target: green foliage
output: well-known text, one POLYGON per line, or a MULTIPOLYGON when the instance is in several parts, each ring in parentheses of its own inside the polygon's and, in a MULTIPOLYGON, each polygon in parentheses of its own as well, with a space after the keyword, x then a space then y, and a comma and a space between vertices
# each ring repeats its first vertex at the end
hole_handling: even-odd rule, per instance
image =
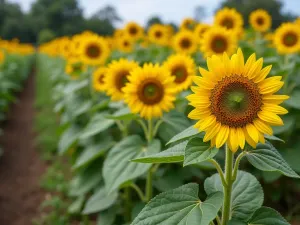
POLYGON ((38 44, 42 44, 50 41, 54 39, 55 37, 55 33, 49 29, 44 29, 40 31, 38 35, 38 44))

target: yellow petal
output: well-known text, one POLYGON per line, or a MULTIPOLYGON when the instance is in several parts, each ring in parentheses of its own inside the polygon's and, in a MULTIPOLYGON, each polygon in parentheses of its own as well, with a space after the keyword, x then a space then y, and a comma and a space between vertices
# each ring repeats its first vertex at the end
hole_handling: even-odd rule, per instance
POLYGON ((242 149, 244 149, 245 143, 245 137, 244 132, 242 128, 237 128, 236 133, 237 131, 237 138, 239 145, 241 148, 242 149))
POLYGON ((258 83, 264 80, 271 70, 272 66, 273 65, 270 65, 266 67, 261 70, 253 80, 255 83, 258 83))
POLYGON ((194 83, 195 83, 199 86, 206 89, 213 89, 215 85, 215 84, 208 79, 202 77, 196 76, 194 77, 193 78, 194 83))
POLYGON ((276 114, 278 114, 283 115, 288 113, 288 111, 284 108, 280 106, 273 104, 264 104, 262 107, 263 112, 264 110, 272 112, 276 114))
POLYGON ((263 102, 266 103, 276 104, 280 104, 284 101, 290 98, 288 97, 290 96, 284 95, 266 95, 261 98, 263 98, 263 102))
POLYGON ((221 126, 220 123, 216 123, 215 125, 211 127, 207 130, 205 135, 203 139, 204 142, 206 142, 210 140, 214 137, 216 136, 216 135, 219 131, 221 126))
POLYGON ((248 59, 245 65, 243 75, 246 76, 247 76, 247 74, 250 69, 255 62, 256 60, 256 56, 254 52, 248 59))
POLYGON ((237 130, 233 128, 230 129, 229 138, 229 143, 231 151, 236 152, 238 150, 239 144, 237 132, 237 130))
POLYGON ((253 121, 254 126, 261 132, 265 134, 272 135, 273 135, 273 131, 271 127, 260 119, 257 119, 253 121))
POLYGON ((246 141, 249 145, 255 149, 256 148, 257 142, 254 141, 249 135, 246 129, 247 128, 242 129, 244 130, 244 133, 246 141))
POLYGON ((271 77, 266 79, 260 83, 259 84, 260 94, 264 94, 262 95, 268 94, 272 94, 278 91, 284 84, 284 82, 280 81, 281 77, 279 76, 274 76, 276 77, 271 77))
POLYGON ((221 127, 216 137, 216 147, 219 148, 224 145, 225 142, 227 141, 229 133, 230 130, 228 126, 224 126, 225 125, 221 126, 221 127))
POLYGON ((202 120, 197 122, 195 126, 195 127, 199 128, 199 130, 203 131, 207 129, 209 127, 215 124, 216 120, 216 117, 212 115, 209 116, 202 120))
POLYGON ((260 58, 259 60, 254 63, 254 64, 248 72, 247 76, 248 76, 249 79, 252 79, 261 71, 263 63, 263 58, 260 58))
POLYGON ((259 139, 259 134, 257 133, 259 133, 255 126, 254 125, 249 123, 249 124, 246 125, 246 129, 249 135, 253 140, 254 141, 257 143, 259 139))
POLYGON ((258 111, 258 117, 262 120, 270 124, 270 125, 277 126, 282 126, 283 124, 283 122, 281 118, 275 114, 271 112, 264 111, 260 111, 259 113, 258 111))
POLYGON ((259 142, 264 144, 265 143, 265 139, 263 134, 259 133, 259 142))

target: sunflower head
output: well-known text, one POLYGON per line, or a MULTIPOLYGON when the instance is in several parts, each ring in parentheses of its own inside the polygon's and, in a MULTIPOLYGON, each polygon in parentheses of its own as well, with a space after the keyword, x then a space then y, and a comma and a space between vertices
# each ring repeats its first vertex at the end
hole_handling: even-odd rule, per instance
POLYGON ((275 94, 284 84, 281 80, 281 76, 266 78, 271 69, 271 65, 263 68, 263 59, 256 60, 255 54, 252 54, 245 64, 242 51, 240 49, 230 59, 226 53, 221 56, 213 56, 207 59, 208 70, 200 68, 201 76, 194 77, 194 81, 197 86, 191 88, 194 93, 187 97, 191 105, 196 108, 188 115, 191 119, 199 120, 194 126, 200 130, 205 132, 204 141, 211 141, 212 146, 219 148, 226 143, 232 151, 236 152, 239 148, 244 149, 246 142, 254 148, 258 142, 265 143, 264 134, 272 135, 272 130, 271 126, 279 126, 284 124, 278 115, 287 113, 287 110, 278 105, 288 98, 288 96, 275 94))
POLYGON ((105 91, 106 89, 105 81, 104 77, 105 79, 107 69, 104 67, 98 67, 93 73, 93 77, 92 82, 93 80, 93 86, 94 90, 101 92, 105 91))
POLYGON ((120 37, 116 40, 118 49, 119 50, 123 52, 128 53, 132 52, 132 51, 134 47, 134 42, 128 35, 124 35, 120 37))
POLYGON ((174 54, 176 55, 171 55, 166 61, 163 66, 168 70, 175 79, 174 81, 176 90, 179 92, 180 91, 188 89, 191 85, 193 76, 195 76, 195 65, 194 61, 190 56, 183 54, 174 54))
POLYGON ((65 68, 65 72, 73 78, 75 79, 79 77, 86 69, 86 65, 84 64, 80 61, 76 60, 73 58, 68 60, 65 68))
POLYGON ((104 64, 110 53, 109 47, 108 44, 104 38, 96 35, 90 35, 82 38, 82 41, 80 45, 80 55, 82 59, 82 61, 86 63, 88 65, 99 65, 104 64))
POLYGON ((298 25, 294 23, 284 23, 275 31, 274 38, 274 44, 280 54, 290 54, 298 52, 300 49, 300 32, 299 25, 298 25))
POLYGON ((225 28, 230 30, 241 29, 243 26, 243 19, 241 14, 234 9, 233 8, 229 8, 225 7, 227 8, 222 9, 217 12, 215 16, 214 23, 215 25, 225 27, 225 28))
POLYGON ((5 58, 5 54, 4 51, 0 50, 0 63, 2 63, 3 62, 5 58))
POLYGON ((225 52, 230 55, 236 50, 237 45, 237 41, 236 34, 233 32, 222 27, 217 27, 215 26, 211 28, 203 35, 203 37, 200 42, 200 49, 204 54, 206 57, 214 55, 221 55, 225 52))
POLYGON ((201 39, 207 30, 209 30, 210 26, 211 25, 205 24, 198 24, 195 28, 194 32, 195 36, 199 39, 201 39))
POLYGON ((173 83, 174 79, 169 72, 165 68, 158 65, 149 64, 145 64, 142 68, 138 67, 131 72, 128 78, 129 81, 123 89, 125 101, 128 105, 130 109, 133 113, 139 113, 141 117, 148 119, 158 117, 162 117, 163 112, 167 112, 174 107, 173 101, 175 100, 175 91, 173 83))
POLYGON ((198 23, 192 18, 185 18, 182 22, 180 26, 180 29, 191 30, 192 30, 196 27, 194 26, 198 23))
POLYGON ((197 51, 197 40, 192 31, 182 30, 175 35, 173 39, 173 46, 174 48, 178 53, 191 54, 197 51))
POLYGON ((151 26, 148 31, 148 37, 151 42, 160 45, 165 46, 169 44, 170 32, 169 28, 166 26, 159 24, 155 24, 151 26))
POLYGON ((137 40, 142 38, 144 33, 144 31, 142 27, 138 24, 134 22, 130 22, 128 23, 127 23, 124 29, 125 33, 131 38, 134 40, 137 40))
POLYGON ((121 59, 117 61, 114 61, 108 65, 105 78, 104 77, 104 82, 106 86, 107 94, 112 97, 110 98, 114 101, 118 101, 123 99, 124 95, 122 90, 128 81, 128 77, 131 71, 137 67, 139 67, 137 63, 133 61, 129 61, 126 59, 121 59))
POLYGON ((258 9, 258 10, 253 11, 250 15, 249 21, 251 25, 254 29, 255 30, 261 32, 265 32, 270 29, 270 28, 272 24, 272 19, 269 13, 266 11, 262 9, 258 9))

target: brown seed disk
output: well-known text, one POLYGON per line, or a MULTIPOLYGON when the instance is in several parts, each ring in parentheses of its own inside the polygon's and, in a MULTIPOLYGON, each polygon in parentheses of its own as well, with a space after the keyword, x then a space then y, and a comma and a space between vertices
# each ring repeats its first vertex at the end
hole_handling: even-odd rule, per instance
POLYGON ((247 124, 253 122, 253 120, 257 118, 257 113, 261 110, 262 102, 262 98, 257 85, 252 81, 245 77, 238 75, 229 77, 225 77, 220 81, 217 84, 214 88, 211 93, 210 99, 211 105, 211 110, 212 114, 216 117, 217 121, 224 125, 227 125, 231 127, 243 127, 247 124), (230 103, 230 99, 236 92, 243 96, 243 99, 241 103, 241 107, 237 108, 233 107, 230 103))
POLYGON ((228 44, 226 38, 223 36, 219 35, 217 36, 216 36, 212 39, 211 44, 211 48, 214 52, 218 53, 222 53, 226 51, 228 47, 228 44))
POLYGON ((91 58, 95 58, 99 57, 100 53, 101 55, 101 50, 99 46, 95 44, 89 44, 86 49, 86 54, 91 58))
POLYGON ((222 26, 227 28, 228 29, 232 29, 234 25, 234 23, 232 19, 230 18, 226 18, 222 20, 221 24, 222 26))
POLYGON ((149 78, 149 79, 144 80, 139 86, 138 89, 137 94, 141 102, 142 101, 144 104, 149 105, 154 105, 158 103, 163 99, 164 95, 164 89, 162 85, 158 80, 149 78))
POLYGON ((129 71, 127 70, 121 70, 119 71, 118 71, 115 79, 115 83, 118 90, 121 91, 122 89, 126 84, 128 82, 127 77, 129 75, 129 71))
POLYGON ((283 37, 283 39, 282 40, 284 45, 290 47, 294 46, 298 41, 298 36, 293 32, 287 32, 283 37))
POLYGON ((173 69, 172 67, 171 74, 176 77, 175 79, 175 83, 181 83, 185 81, 188 76, 188 72, 186 67, 183 65, 176 65, 173 69))
POLYGON ((180 41, 180 46, 184 49, 186 49, 190 48, 191 44, 192 44, 190 39, 186 38, 184 38, 180 41))

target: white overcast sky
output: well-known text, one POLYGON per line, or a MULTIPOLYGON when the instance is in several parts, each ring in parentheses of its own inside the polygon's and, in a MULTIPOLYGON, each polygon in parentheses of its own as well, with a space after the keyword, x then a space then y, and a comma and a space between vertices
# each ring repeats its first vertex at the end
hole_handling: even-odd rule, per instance
MULTIPOLYGON (((213 13, 217 7, 221 0, 79 0, 80 4, 84 11, 85 16, 90 16, 94 13, 99 9, 107 5, 111 5, 115 7, 118 13, 123 20, 123 24, 129 21, 136 21, 144 26, 149 17, 156 15, 161 17, 164 22, 172 22, 179 23, 183 18, 188 17, 194 17, 194 10, 196 6, 202 6, 206 8, 207 18, 204 20, 207 22, 211 22, 213 13)), ((284 11, 289 11, 297 15, 300 15, 300 0, 282 0, 284 3, 284 11)), ((11 2, 16 2, 20 4, 23 10, 28 11, 32 2, 36 0, 7 0, 11 2)))

